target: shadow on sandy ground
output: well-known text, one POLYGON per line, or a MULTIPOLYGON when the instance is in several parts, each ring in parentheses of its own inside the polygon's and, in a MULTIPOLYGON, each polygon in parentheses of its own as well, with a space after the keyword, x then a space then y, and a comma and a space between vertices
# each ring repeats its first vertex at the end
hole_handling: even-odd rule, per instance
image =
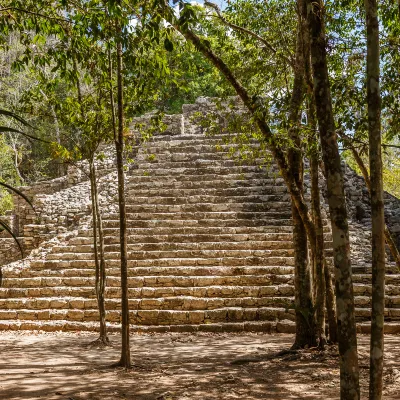
MULTIPOLYGON (((113 400, 124 399, 147 400, 194 400, 241 399, 245 400, 274 399, 338 399, 338 386, 339 382, 338 359, 334 348, 324 354, 313 351, 305 351, 295 354, 289 353, 279 357, 272 357, 278 352, 289 348, 293 340, 292 335, 234 334, 151 334, 131 336, 133 369, 128 371, 107 367, 119 359, 119 335, 110 336, 114 346, 103 349, 87 345, 96 338, 93 334, 65 333, 50 333, 0 332, 0 399, 19 400, 25 399, 68 400, 113 400)), ((400 336, 388 335, 386 341, 385 399, 400 399, 400 336)), ((369 337, 361 335, 359 347, 363 394, 364 399, 367 393, 369 337)))

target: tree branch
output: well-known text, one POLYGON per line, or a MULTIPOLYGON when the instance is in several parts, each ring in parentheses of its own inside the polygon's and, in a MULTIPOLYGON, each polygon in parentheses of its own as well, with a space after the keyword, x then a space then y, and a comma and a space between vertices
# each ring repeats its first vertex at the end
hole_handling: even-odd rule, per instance
POLYGON ((279 53, 267 40, 253 31, 235 24, 228 21, 221 13, 220 9, 217 5, 213 3, 208 1, 204 1, 204 5, 214 9, 219 19, 226 25, 235 30, 249 35, 256 39, 262 43, 272 52, 276 55, 280 57, 288 63, 292 67, 294 67, 294 62, 288 57, 284 55, 279 53))

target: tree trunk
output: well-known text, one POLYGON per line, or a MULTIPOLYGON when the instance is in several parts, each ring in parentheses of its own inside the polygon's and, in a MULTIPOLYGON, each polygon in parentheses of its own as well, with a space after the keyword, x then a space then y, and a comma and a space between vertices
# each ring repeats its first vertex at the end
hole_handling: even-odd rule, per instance
MULTIPOLYGON (((293 242, 295 257, 295 302, 296 324, 296 334, 294 348, 299 348, 316 346, 315 325, 310 268, 308 260, 307 241, 307 233, 303 222, 296 207, 294 200, 292 200, 293 242)), ((289 127, 288 132, 289 136, 292 141, 292 145, 288 150, 287 158, 291 176, 293 177, 300 191, 303 191, 303 153, 301 149, 301 142, 299 125, 301 117, 301 106, 303 102, 304 90, 304 61, 302 31, 302 20, 299 15, 298 22, 298 29, 294 70, 294 80, 289 110, 289 127)), ((315 246, 311 246, 313 250, 315 246)))
POLYGON ((304 348, 305 346, 312 347, 316 345, 314 312, 311 294, 311 290, 310 271, 308 261, 308 256, 307 235, 301 218, 295 205, 292 203, 293 236, 293 240, 295 247, 295 300, 296 322, 296 331, 295 342, 292 348, 304 348))
POLYGON ((369 141, 371 213, 372 223, 372 302, 371 325, 370 360, 370 376, 369 395, 371 400, 380 400, 382 396, 383 361, 384 351, 384 318, 385 296, 385 234, 382 163, 381 150, 381 102, 379 82, 380 69, 379 40, 379 26, 377 14, 377 0, 365 0, 367 35, 367 86, 369 141))
POLYGON ((326 343, 325 326, 325 306, 326 288, 324 268, 324 237, 323 228, 320 205, 319 184, 318 154, 316 153, 317 149, 313 149, 310 155, 311 196, 311 206, 314 224, 316 231, 316 241, 313 265, 315 284, 315 302, 316 324, 316 331, 319 347, 324 348, 326 343))
POLYGON ((336 287, 340 365, 341 399, 351 400, 360 398, 358 357, 357 356, 357 343, 354 300, 350 254, 349 233, 341 163, 336 136, 328 73, 325 31, 323 18, 324 8, 322 0, 299 0, 303 15, 307 16, 311 45, 311 60, 313 72, 314 93, 319 130, 324 163, 326 172, 328 195, 328 200, 332 229, 336 287))
MULTIPOLYGON (((117 32, 117 100, 118 128, 115 136, 114 136, 116 151, 118 179, 118 196, 120 223, 120 246, 121 268, 121 332, 122 338, 121 357, 119 363, 120 366, 127 368, 131 367, 130 344, 129 331, 130 327, 129 316, 128 277, 128 268, 126 215, 125 192, 124 169, 123 153, 124 149, 124 104, 122 67, 123 69, 122 50, 122 30, 118 21, 117 32)), ((112 94, 112 110, 114 110, 114 103, 112 94)), ((121 5, 121 0, 118 0, 118 4, 121 5)), ((113 118, 115 127, 115 115, 113 118)))
MULTIPOLYGON (((337 336, 336 305, 331 273, 325 255, 325 250, 323 224, 321 212, 321 207, 319 185, 319 142, 316 136, 317 128, 315 117, 315 105, 313 93, 309 92, 310 102, 309 119, 312 133, 310 137, 309 145, 310 149, 310 165, 311 187, 311 200, 313 220, 316 232, 316 248, 314 266, 315 287, 316 299, 316 308, 317 320, 319 327, 319 331, 325 330, 325 305, 328 317, 329 339, 331 343, 337 343, 337 336)), ((307 80, 312 81, 311 71, 308 67, 308 75, 307 80)), ((324 344, 325 338, 321 337, 321 347, 324 344)))
POLYGON ((108 346, 109 340, 107 333, 105 302, 105 282, 106 276, 105 265, 104 242, 104 238, 101 215, 99 207, 96 169, 93 160, 89 160, 89 175, 91 187, 92 211, 94 248, 95 266, 95 286, 99 312, 99 337, 97 341, 108 346), (98 240, 97 240, 97 231, 98 233, 98 240))
MULTIPOLYGON (((319 331, 322 332, 322 328, 324 324, 322 316, 324 312, 321 308, 325 302, 328 319, 329 337, 331 343, 337 343, 337 333, 336 306, 332 275, 325 257, 324 241, 319 186, 319 167, 320 162, 319 157, 320 152, 319 147, 319 141, 317 138, 317 129, 315 105, 313 90, 311 59, 311 44, 307 26, 306 15, 301 15, 305 20, 302 29, 303 30, 305 77, 305 81, 307 85, 309 101, 309 120, 311 131, 311 135, 309 139, 310 163, 311 189, 311 200, 312 216, 316 233, 315 251, 311 251, 313 258, 314 277, 313 281, 314 285, 314 293, 317 292, 317 283, 323 287, 324 281, 326 286, 325 291, 326 296, 325 301, 318 296, 322 293, 316 294, 319 311, 317 309, 317 318, 319 321, 319 331), (317 280, 317 271, 323 268, 324 277, 319 276, 317 280)), ((321 347, 325 340, 322 336, 320 339, 321 347)), ((319 292, 324 292, 322 288, 319 292)))

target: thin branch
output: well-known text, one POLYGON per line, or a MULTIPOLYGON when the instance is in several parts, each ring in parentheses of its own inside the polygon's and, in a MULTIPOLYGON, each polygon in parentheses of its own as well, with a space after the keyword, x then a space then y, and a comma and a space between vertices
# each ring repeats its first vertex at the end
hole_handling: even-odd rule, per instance
POLYGON ((203 4, 215 10, 219 19, 226 25, 235 30, 240 32, 245 33, 253 37, 262 43, 272 52, 283 59, 293 67, 294 67, 293 61, 288 57, 284 55, 279 53, 273 46, 273 45, 264 38, 253 31, 230 22, 222 15, 219 7, 215 4, 206 0, 203 4))
POLYGON ((10 7, 6 8, 0 9, 0 12, 5 11, 7 11, 8 13, 9 10, 14 11, 16 11, 30 15, 43 18, 57 21, 66 22, 69 24, 71 23, 71 20, 66 18, 57 17, 51 16, 28 10, 15 7, 10 7))

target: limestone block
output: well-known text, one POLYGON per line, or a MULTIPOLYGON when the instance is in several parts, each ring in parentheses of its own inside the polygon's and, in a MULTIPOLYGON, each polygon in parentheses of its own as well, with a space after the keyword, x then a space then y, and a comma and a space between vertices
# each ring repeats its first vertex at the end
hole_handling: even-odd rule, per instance
POLYGON ((38 329, 38 325, 34 323, 30 322, 22 322, 19 329, 22 330, 28 330, 33 331, 31 330, 36 330, 38 329))
POLYGON ((170 324, 173 320, 173 311, 169 310, 160 310, 158 314, 158 323, 161 324, 170 324))
POLYGON ((67 310, 62 309, 60 310, 56 309, 58 310, 50 310, 50 320, 62 320, 66 318, 67 314, 67 310))
POLYGON ((17 312, 13 310, 0 310, 0 320, 15 319, 17 318, 17 312))
POLYGON ((46 321, 49 320, 49 316, 50 316, 49 310, 40 310, 38 311, 37 312, 37 316, 38 320, 46 321))
POLYGON ((226 321, 227 319, 227 310, 225 309, 221 309, 223 310, 209 310, 205 311, 205 320, 208 320, 212 322, 222 321, 226 321))
POLYGON ((111 322, 121 322, 121 317, 120 312, 116 311, 108 311, 106 315, 107 320, 111 322))
POLYGON ((204 323, 205 319, 205 312, 203 311, 190 311, 188 314, 188 322, 192 324, 200 324, 204 323))
MULTIPOLYGON (((162 307, 163 299, 143 299, 139 301, 139 309, 145 310, 149 310, 162 307)), ((168 299, 164 300, 167 301, 168 301, 168 299)))
POLYGON ((84 311, 80 310, 68 310, 66 316, 68 320, 77 321, 83 321, 84 317, 84 311))
POLYGON ((82 310, 83 309, 85 308, 85 304, 84 300, 78 299, 72 299, 74 300, 70 300, 69 304, 71 308, 78 309, 82 310))
POLYGON ((28 310, 19 310, 17 314, 17 318, 21 320, 36 320, 37 318, 37 313, 36 311, 28 310))
POLYGON ((184 324, 188 322, 190 312, 185 312, 177 311, 172 313, 172 320, 174 324, 180 324, 180 323, 184 324))
MULTIPOLYGON (((83 321, 98 321, 99 319, 99 314, 97 310, 85 310, 84 313, 83 321)), ((108 318, 108 313, 106 315, 108 318)))
POLYGON ((229 322, 230 321, 242 321, 244 316, 243 309, 239 308, 234 308, 232 309, 228 309, 228 313, 227 313, 229 322))
POLYGON ((159 311, 157 310, 139 310, 137 313, 138 320, 142 323, 145 324, 157 324, 157 322, 159 311))

